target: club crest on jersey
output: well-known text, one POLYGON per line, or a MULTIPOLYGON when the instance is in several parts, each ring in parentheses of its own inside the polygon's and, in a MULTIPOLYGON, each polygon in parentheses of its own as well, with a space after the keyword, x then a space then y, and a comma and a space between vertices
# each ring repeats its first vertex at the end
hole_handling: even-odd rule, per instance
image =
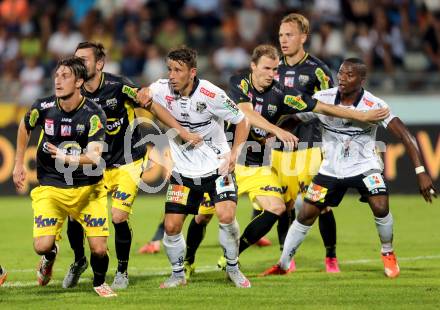
POLYGON ((286 95, 284 98, 284 103, 289 106, 298 110, 301 111, 307 108, 307 105, 301 97, 301 96, 297 95, 299 96, 286 95))
POLYGON ((277 106, 275 105, 269 104, 267 108, 268 108, 268 114, 271 116, 275 115, 275 114, 277 111, 277 106))
POLYGON ((284 79, 284 85, 287 87, 293 88, 294 86, 294 77, 290 76, 286 76, 284 79))
POLYGON ((206 111, 207 106, 205 102, 197 102, 196 105, 196 111, 200 113, 202 113, 205 109, 206 111))
POLYGON ((371 101, 365 98, 363 98, 363 100, 364 104, 368 106, 368 107, 372 107, 374 106, 374 102, 371 101))
POLYGON ((107 99, 106 102, 106 107, 108 107, 110 109, 114 110, 116 108, 117 104, 117 99, 115 98, 110 98, 112 99, 107 99))
POLYGON ((300 85, 304 86, 308 83, 310 79, 308 75, 299 75, 298 80, 300 84, 300 85))
POLYGON ((83 124, 77 124, 76 129, 77 132, 80 136, 83 132, 84 134, 85 129, 85 125, 83 124))
POLYGON ((52 119, 45 119, 45 132, 47 135, 51 135, 53 136, 55 131, 54 128, 54 120, 52 119))
POLYGON ((61 136, 71 136, 71 126, 69 125, 61 125, 61 136))
POLYGON ((217 95, 215 93, 208 90, 203 87, 201 87, 200 92, 207 96, 211 98, 213 98, 217 95))

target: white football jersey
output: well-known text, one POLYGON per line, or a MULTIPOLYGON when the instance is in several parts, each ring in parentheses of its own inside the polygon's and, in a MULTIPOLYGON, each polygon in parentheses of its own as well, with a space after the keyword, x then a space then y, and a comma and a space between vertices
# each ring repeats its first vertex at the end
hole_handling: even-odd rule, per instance
POLYGON ((150 85, 153 96, 153 101, 158 103, 165 107, 174 118, 185 128, 191 132, 201 135, 205 142, 200 146, 195 148, 183 146, 184 143, 180 137, 169 138, 171 153, 173 159, 175 171, 187 177, 201 177, 215 172, 220 167, 220 156, 231 151, 224 132, 224 120, 236 124, 244 118, 244 114, 240 111, 236 104, 229 98, 223 90, 206 80, 196 79, 191 94, 187 97, 183 97, 173 91, 168 79, 161 79, 150 85))
MULTIPOLYGON (((381 121, 376 124, 366 123, 308 112, 296 114, 301 120, 305 121, 318 117, 321 123, 322 137, 322 149, 324 158, 319 170, 320 174, 341 178, 355 176, 372 169, 379 170, 383 170, 383 163, 381 158, 377 152, 376 146, 380 147, 382 144, 376 144, 376 133, 379 126, 386 128, 388 124, 395 116, 390 113, 389 117, 381 121)), ((383 100, 371 94, 370 92, 363 90, 356 102, 351 106, 339 105, 340 101, 340 96, 337 86, 333 88, 315 93, 313 97, 318 100, 327 104, 338 105, 343 108, 354 109, 358 111, 365 111, 382 108, 388 106, 383 100)))

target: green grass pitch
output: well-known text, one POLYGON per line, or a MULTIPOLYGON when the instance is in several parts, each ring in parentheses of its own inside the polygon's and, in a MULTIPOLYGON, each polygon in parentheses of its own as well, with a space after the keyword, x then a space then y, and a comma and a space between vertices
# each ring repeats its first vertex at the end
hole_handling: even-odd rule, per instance
MULTIPOLYGON (((249 277, 253 287, 247 290, 234 288, 225 278, 224 273, 215 269, 216 262, 221 253, 217 240, 217 220, 213 221, 208 228, 206 237, 198 253, 196 274, 186 287, 167 290, 158 289, 159 285, 169 274, 170 268, 164 252, 154 255, 139 255, 136 250, 151 237, 158 223, 163 210, 163 196, 140 196, 136 201, 131 222, 134 232, 134 237, 129 268, 130 286, 128 290, 120 291, 117 298, 106 300, 101 299, 91 290, 91 268, 83 275, 78 288, 66 290, 61 287, 61 282, 73 256, 68 243, 64 228, 61 250, 55 263, 53 281, 46 287, 37 287, 35 269, 39 259, 32 249, 32 212, 30 199, 26 197, 0 198, 0 262, 9 272, 8 280, 0 290, 0 309, 126 309, 183 309, 187 308, 260 309, 270 308, 285 309, 299 308, 304 309, 346 309, 409 308, 438 309, 440 302, 440 203, 437 199, 432 206, 425 203, 420 196, 396 196, 391 196, 391 207, 395 220, 394 244, 401 268, 401 276, 396 279, 385 279, 379 253, 380 246, 371 211, 367 205, 359 203, 356 196, 347 196, 339 208, 335 209, 338 232, 338 254, 342 274, 325 274, 323 261, 324 250, 317 226, 313 228, 296 255, 297 271, 291 275, 261 278, 256 275, 278 261, 279 253, 275 227, 269 235, 275 245, 265 248, 251 247, 240 258, 243 272, 249 277)), ((239 200, 238 217, 242 231, 249 220, 251 209, 247 198, 243 197, 239 200)), ((110 256, 110 266, 106 282, 111 283, 116 265, 113 236, 109 240, 110 256)))

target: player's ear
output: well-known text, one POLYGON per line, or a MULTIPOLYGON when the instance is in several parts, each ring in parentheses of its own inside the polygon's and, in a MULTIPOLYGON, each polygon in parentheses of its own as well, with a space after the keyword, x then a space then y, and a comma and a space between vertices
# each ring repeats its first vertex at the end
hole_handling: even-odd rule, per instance
POLYGON ((251 70, 254 71, 256 69, 257 65, 254 61, 251 61, 250 67, 251 65, 251 70))
POLYGON ((103 71, 104 63, 104 59, 100 59, 102 60, 98 60, 96 63, 96 69, 99 71, 103 71))
POLYGON ((301 34, 301 43, 304 44, 305 44, 305 43, 307 39, 307 34, 303 34, 305 33, 301 34))
POLYGON ((78 78, 75 82, 75 87, 77 88, 81 88, 84 83, 84 79, 80 78, 78 78))
POLYGON ((193 80, 196 76, 197 74, 197 68, 191 68, 190 71, 190 75, 193 80))

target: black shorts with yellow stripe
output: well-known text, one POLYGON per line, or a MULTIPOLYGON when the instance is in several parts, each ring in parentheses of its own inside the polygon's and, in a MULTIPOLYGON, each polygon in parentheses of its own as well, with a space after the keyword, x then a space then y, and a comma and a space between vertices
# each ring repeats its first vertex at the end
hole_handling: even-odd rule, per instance
POLYGON ((230 201, 237 202, 237 186, 234 173, 223 176, 216 174, 207 177, 197 178, 191 178, 185 177, 179 174, 172 174, 166 195, 165 213, 188 214, 198 214, 200 204, 203 202, 205 192, 209 195, 210 200, 214 205, 219 202, 226 201, 230 201))

